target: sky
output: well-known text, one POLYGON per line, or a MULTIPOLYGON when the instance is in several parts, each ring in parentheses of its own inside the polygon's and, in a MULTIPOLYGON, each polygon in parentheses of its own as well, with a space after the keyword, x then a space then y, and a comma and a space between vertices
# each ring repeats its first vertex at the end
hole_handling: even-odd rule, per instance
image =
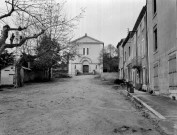
POLYGON ((74 16, 80 13, 81 9, 85 9, 84 17, 80 20, 79 24, 74 32, 74 39, 84 36, 86 32, 88 34, 87 35, 104 42, 105 45, 111 44, 115 46, 116 46, 119 41, 127 36, 128 29, 128 27, 131 31, 133 27, 140 12, 142 8, 146 3, 146 0, 67 0, 67 1, 66 5, 68 9, 67 11, 69 15, 70 16, 74 16))
MULTIPOLYGON (((75 29, 74 34, 73 40, 83 36, 87 33, 87 35, 92 37, 103 42, 104 42, 105 45, 111 44, 115 46, 116 46, 119 41, 127 36, 128 29, 128 27, 131 31, 133 27, 140 12, 142 8, 146 3, 146 0, 56 0, 57 2, 66 1, 65 8, 67 16, 71 18, 77 15, 81 12, 81 9, 85 9, 85 12, 83 17, 78 24, 77 29, 75 29)), ((6 7, 4 3, 5 0, 0 0, 0 9, 6 7)))

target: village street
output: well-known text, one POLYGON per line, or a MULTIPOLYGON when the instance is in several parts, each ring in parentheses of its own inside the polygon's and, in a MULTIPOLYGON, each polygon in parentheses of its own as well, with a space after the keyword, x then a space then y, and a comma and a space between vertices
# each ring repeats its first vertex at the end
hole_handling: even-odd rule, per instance
POLYGON ((106 83, 98 78, 95 78, 95 76, 90 75, 88 76, 77 76, 72 78, 64 79, 58 79, 52 82, 40 83, 29 84, 21 88, 13 89, 7 89, 0 92, 0 135, 120 135, 159 135, 152 125, 149 120, 143 117, 139 113, 126 98, 113 88, 113 86, 106 83))

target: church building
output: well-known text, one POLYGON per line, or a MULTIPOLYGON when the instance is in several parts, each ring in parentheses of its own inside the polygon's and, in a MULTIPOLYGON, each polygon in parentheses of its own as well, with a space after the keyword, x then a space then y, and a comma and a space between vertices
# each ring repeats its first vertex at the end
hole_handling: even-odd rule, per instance
POLYGON ((103 53, 100 52, 102 51, 104 47, 104 43, 85 34, 86 35, 82 37, 75 40, 70 43, 73 44, 76 46, 76 50, 77 54, 74 59, 70 60, 69 65, 69 74, 72 75, 76 75, 77 73, 84 74, 89 74, 102 73, 103 71, 103 66, 102 57, 99 56, 103 53))

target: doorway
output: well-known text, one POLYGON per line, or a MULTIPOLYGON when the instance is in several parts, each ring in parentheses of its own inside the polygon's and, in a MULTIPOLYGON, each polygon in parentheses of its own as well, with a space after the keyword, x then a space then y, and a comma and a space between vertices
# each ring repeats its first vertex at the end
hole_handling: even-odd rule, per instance
POLYGON ((83 65, 83 73, 89 73, 89 65, 83 65))

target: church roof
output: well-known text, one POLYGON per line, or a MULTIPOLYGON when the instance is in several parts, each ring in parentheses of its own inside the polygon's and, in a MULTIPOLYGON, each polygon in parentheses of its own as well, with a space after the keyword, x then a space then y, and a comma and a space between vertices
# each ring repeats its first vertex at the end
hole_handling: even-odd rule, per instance
POLYGON ((85 35, 79 38, 72 41, 71 43, 84 43, 97 44, 104 44, 104 42, 98 40, 91 37, 86 34, 85 35))

